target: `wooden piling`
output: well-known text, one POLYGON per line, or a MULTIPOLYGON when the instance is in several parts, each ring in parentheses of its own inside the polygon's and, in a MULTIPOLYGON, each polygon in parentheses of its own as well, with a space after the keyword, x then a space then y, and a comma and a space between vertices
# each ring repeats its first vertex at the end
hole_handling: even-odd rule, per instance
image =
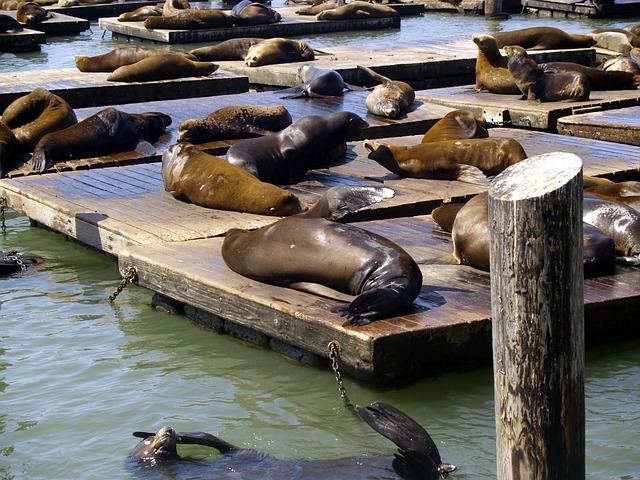
POLYGON ((489 192, 489 216, 491 247, 491 289, 498 480, 517 479, 542 480, 585 479, 584 355, 582 233, 582 161, 575 154, 555 152, 529 158, 507 170, 496 178, 489 192))
POLYGON ((502 12, 502 0, 486 0, 485 3, 484 13, 485 17, 490 17, 494 15, 501 14, 502 12))

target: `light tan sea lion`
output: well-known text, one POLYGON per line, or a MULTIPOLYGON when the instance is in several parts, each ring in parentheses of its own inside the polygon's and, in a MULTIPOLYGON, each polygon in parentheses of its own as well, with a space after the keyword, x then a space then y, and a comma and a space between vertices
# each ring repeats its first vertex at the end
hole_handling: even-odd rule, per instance
POLYGON ((27 2, 23 3, 20 3, 16 11, 16 19, 23 24, 30 25, 43 22, 53 17, 52 13, 47 11, 41 6, 33 2, 27 2))
POLYGON ((186 30, 209 29, 223 27, 229 27, 233 25, 232 19, 224 11, 215 9, 186 9, 170 16, 151 16, 144 20, 143 24, 145 28, 150 29, 186 30))
POLYGON ((121 22, 136 22, 143 21, 152 16, 162 16, 162 8, 158 6, 143 6, 138 8, 131 12, 127 12, 123 13, 116 19, 121 22))
POLYGON ((455 110, 448 113, 431 127, 422 138, 421 143, 426 143, 447 140, 457 140, 471 138, 485 138, 489 136, 484 118, 478 117, 470 111, 464 110, 455 110))
POLYGON ((143 59, 151 56, 160 55, 180 55, 193 60, 197 60, 196 57, 187 53, 174 53, 164 49, 157 49, 138 46, 129 46, 127 47, 120 47, 102 55, 94 56, 76 56, 75 61, 76 67, 82 72, 112 72, 121 66, 134 64, 143 59))
POLYGON ((626 55, 628 55, 633 46, 624 33, 614 32, 603 32, 601 33, 592 33, 590 34, 596 42, 595 46, 606 49, 626 55))
POLYGON ((323 10, 316 15, 316 19, 328 21, 337 20, 364 19, 377 18, 400 17, 399 13, 394 9, 386 5, 375 3, 371 3, 359 0, 355 0, 332 9, 323 10))
POLYGON ((189 143, 178 143, 166 149, 162 156, 162 173, 165 189, 177 198, 182 199, 203 207, 265 215, 284 216, 304 212, 299 200, 294 194, 274 185, 259 180, 245 170, 229 163, 223 159, 204 153, 189 143))
POLYGON ((199 61, 212 61, 235 60, 244 60, 248 53, 250 47, 265 40, 264 38, 246 37, 225 40, 214 45, 192 49, 189 53, 195 56, 199 61))
POLYGON ((405 82, 396 80, 392 80, 364 66, 358 65, 357 68, 365 72, 372 78, 380 82, 380 85, 376 85, 373 90, 365 100, 365 105, 370 113, 387 118, 395 118, 403 112, 412 104, 415 99, 415 92, 413 88, 405 82))
POLYGON ((618 56, 610 59, 603 63, 600 68, 607 71, 616 71, 629 72, 635 74, 640 74, 640 48, 635 48, 630 51, 629 56, 618 56))
POLYGON ((507 60, 500 52, 495 38, 490 35, 475 35, 471 38, 478 47, 478 51, 476 65, 476 78, 475 87, 477 92, 485 90, 491 93, 502 94, 521 94, 520 90, 517 86, 507 66, 507 60))
POLYGON ((305 61, 311 61, 315 57, 314 52, 306 42, 289 40, 284 38, 270 38, 249 47, 244 60, 246 65, 250 67, 255 67, 272 64, 305 61))
POLYGON ((596 44, 595 39, 590 35, 571 34, 554 27, 531 27, 527 28, 505 32, 496 32, 491 34, 495 39, 499 48, 503 48, 508 45, 517 45, 527 49, 566 49, 587 48, 596 44))
POLYGON ((155 81, 181 78, 207 76, 217 70, 219 66, 210 62, 205 62, 193 61, 178 54, 168 54, 166 55, 156 55, 145 58, 131 65, 125 65, 118 68, 106 78, 108 81, 131 82, 140 82, 155 81))
POLYGON ((316 15, 322 11, 335 8, 339 6, 341 2, 339 1, 327 1, 315 0, 311 6, 303 7, 295 11, 296 14, 301 15, 316 15))
POLYGON ((239 26, 250 26, 271 24, 280 22, 282 18, 279 12, 278 12, 267 5, 257 2, 252 2, 249 0, 244 0, 232 7, 231 15, 234 25, 239 26))

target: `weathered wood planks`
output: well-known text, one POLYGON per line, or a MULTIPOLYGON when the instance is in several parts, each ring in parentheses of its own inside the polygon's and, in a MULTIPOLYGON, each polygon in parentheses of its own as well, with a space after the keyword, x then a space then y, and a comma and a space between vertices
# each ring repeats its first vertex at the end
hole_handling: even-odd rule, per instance
POLYGON ((568 116, 558 119, 557 125, 559 133, 572 136, 596 139, 620 143, 635 145, 640 145, 640 106, 637 106, 605 111, 588 113, 568 116))
POLYGON ((46 43, 46 35, 42 32, 31 29, 26 29, 16 32, 0 33, 0 52, 13 51, 28 51, 40 49, 40 45, 46 43))

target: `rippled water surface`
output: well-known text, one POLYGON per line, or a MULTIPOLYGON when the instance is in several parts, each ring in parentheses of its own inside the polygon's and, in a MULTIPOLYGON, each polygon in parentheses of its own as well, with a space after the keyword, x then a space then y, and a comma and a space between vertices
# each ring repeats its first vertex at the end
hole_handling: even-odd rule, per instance
MULTIPOLYGON (((106 300, 121 280, 115 262, 107 256, 66 240, 62 235, 30 226, 27 218, 7 211, 7 234, 0 237, 2 250, 18 249, 41 258, 41 264, 25 273, 0 278, 0 479, 133 479, 123 460, 137 442, 130 434, 135 430, 154 430, 168 424, 182 431, 205 430, 243 447, 260 449, 280 459, 325 459, 361 455, 393 455, 393 445, 354 417, 340 400, 332 371, 298 365, 267 351, 200 328, 184 317, 157 313, 150 308, 151 292, 131 285, 111 304, 106 300)), ((387 389, 373 387, 346 377, 345 386, 353 403, 365 404, 378 399, 392 403, 426 426, 438 444, 444 460, 459 466, 450 479, 495 479, 495 461, 492 369, 484 365, 474 370, 427 379, 407 387, 387 389)), ((638 403, 640 379, 640 342, 633 338, 587 349, 586 394, 587 473, 590 479, 640 479, 640 407, 638 403)), ((451 15, 431 15, 403 20, 401 31, 328 35, 311 39, 317 47, 346 44, 371 46, 380 42, 403 42, 411 35, 443 36, 498 28, 507 30, 529 25, 553 24, 574 32, 584 32, 606 23, 618 26, 640 20, 593 21, 516 17, 508 22, 492 23, 478 17, 451 15)), ((73 67, 73 54, 100 54, 126 43, 101 32, 94 23, 91 31, 74 37, 54 38, 36 54, 0 54, 1 71, 73 67)), ((202 447, 182 447, 181 452, 210 462, 218 458, 202 447)), ((239 473, 230 471, 224 478, 242 478, 239 473)))

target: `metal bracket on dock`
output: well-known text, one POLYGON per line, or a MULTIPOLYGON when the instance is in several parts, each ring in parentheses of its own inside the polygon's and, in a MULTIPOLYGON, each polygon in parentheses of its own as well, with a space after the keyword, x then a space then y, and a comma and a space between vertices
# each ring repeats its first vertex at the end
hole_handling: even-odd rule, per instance
POLYGON ((508 110, 502 109, 488 109, 484 108, 482 112, 482 115, 486 122, 493 125, 502 125, 511 123, 510 115, 508 110))
POLYGON ((571 109, 572 115, 582 114, 595 112, 603 110, 602 105, 585 105, 587 106, 574 107, 571 109))

